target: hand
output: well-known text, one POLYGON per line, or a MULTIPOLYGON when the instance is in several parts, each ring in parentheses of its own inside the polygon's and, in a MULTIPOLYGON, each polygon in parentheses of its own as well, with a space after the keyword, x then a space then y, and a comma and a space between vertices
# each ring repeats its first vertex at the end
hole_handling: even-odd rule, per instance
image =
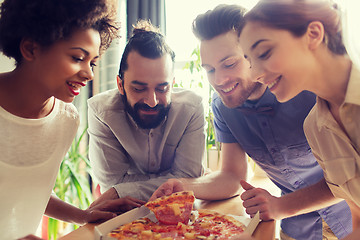
POLYGON ((249 233, 244 232, 240 234, 237 234, 229 238, 231 240, 256 240, 248 234, 249 233))
POLYGON ((101 222, 106 221, 118 215, 145 204, 145 201, 134 198, 128 196, 123 198, 119 198, 114 188, 112 188, 100 196, 97 200, 92 203, 89 208, 85 210, 85 222, 101 222))
POLYGON ((152 195, 149 200, 150 201, 152 201, 160 197, 170 195, 175 192, 184 191, 184 187, 182 182, 180 180, 176 179, 169 179, 158 188, 152 195))
POLYGON ((22 238, 17 239, 19 240, 45 240, 34 235, 29 235, 22 238))
POLYGON ((275 219, 281 219, 280 213, 281 207, 279 202, 279 198, 273 196, 267 191, 263 189, 254 187, 245 181, 241 179, 240 183, 245 191, 241 194, 241 198, 244 202, 243 201, 243 205, 246 209, 246 211, 252 218, 259 210, 260 214, 260 218, 265 221, 275 219))

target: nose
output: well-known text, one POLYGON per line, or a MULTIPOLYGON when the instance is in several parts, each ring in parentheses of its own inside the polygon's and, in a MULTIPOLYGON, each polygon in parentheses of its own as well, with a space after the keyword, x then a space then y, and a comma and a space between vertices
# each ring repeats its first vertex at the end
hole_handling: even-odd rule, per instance
POLYGON ((90 66, 85 66, 87 67, 84 67, 80 70, 79 74, 82 79, 82 80, 86 81, 90 81, 93 80, 94 76, 93 68, 90 66))
POLYGON ((149 91, 147 95, 144 100, 144 103, 148 105, 148 106, 153 108, 154 107, 159 103, 159 100, 158 99, 155 91, 149 91))
POLYGON ((265 74, 263 69, 258 65, 252 65, 250 69, 251 71, 251 79, 255 82, 259 82, 264 83, 264 78, 265 74))
POLYGON ((214 80, 214 84, 217 85, 224 85, 229 78, 226 74, 220 71, 216 71, 215 73, 214 80))

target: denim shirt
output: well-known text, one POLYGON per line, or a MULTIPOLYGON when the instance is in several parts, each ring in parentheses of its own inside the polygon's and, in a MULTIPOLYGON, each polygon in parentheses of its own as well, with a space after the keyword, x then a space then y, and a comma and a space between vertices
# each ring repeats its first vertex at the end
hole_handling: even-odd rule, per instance
MULTIPOLYGON (((267 89, 263 96, 258 101, 246 101, 242 106, 232 109, 225 107, 217 94, 214 95, 212 106, 214 114, 214 122, 216 130, 216 137, 219 142, 228 143, 237 142, 252 159, 266 172, 268 176, 281 190, 282 195, 289 193, 316 183, 323 178, 323 172, 312 153, 304 135, 303 126, 304 120, 316 101, 315 95, 309 92, 304 91, 291 100, 285 103, 279 103, 271 92, 267 89)), ((327 223, 338 238, 343 238, 352 231, 351 211, 344 200, 337 204, 306 214, 284 219, 281 222, 281 228, 289 236, 296 239, 322 239, 322 218, 327 223)))

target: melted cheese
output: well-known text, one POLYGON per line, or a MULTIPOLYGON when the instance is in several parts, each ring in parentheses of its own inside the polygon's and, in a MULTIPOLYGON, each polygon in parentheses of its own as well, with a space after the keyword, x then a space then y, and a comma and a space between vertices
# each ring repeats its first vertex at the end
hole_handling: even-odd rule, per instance
POLYGON ((175 216, 177 216, 181 214, 180 205, 175 203, 171 205, 171 207, 173 211, 175 216))

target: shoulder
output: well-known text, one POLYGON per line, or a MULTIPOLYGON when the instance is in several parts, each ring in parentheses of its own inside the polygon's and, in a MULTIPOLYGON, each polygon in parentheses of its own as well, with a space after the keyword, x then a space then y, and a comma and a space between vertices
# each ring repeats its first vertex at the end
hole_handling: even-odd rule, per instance
POLYGON ((89 108, 96 112, 117 111, 124 109, 124 106, 121 95, 118 90, 119 89, 112 89, 98 94, 87 100, 89 108))
POLYGON ((172 93, 171 100, 171 104, 174 105, 183 105, 183 107, 195 108, 202 107, 202 97, 196 93, 194 91, 181 88, 173 88, 172 93))
POLYGON ((219 95, 217 95, 219 94, 215 92, 212 97, 212 105, 216 107, 219 107, 224 106, 224 105, 219 95))
POLYGON ((79 119, 79 114, 75 106, 71 103, 66 103, 60 100, 56 100, 59 107, 58 107, 60 114, 64 114, 65 115, 69 118, 75 119, 79 119))

